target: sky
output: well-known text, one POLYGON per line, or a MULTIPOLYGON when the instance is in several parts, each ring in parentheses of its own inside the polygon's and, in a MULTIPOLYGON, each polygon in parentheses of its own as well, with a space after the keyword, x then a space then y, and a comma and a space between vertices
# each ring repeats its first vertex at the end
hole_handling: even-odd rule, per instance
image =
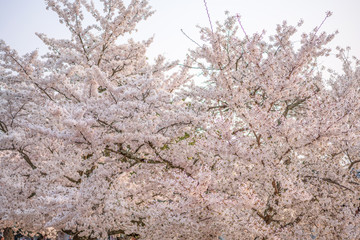
MULTIPOLYGON (((360 58, 360 13, 360 0, 354 0, 225 0, 207 0, 207 4, 212 23, 225 20, 225 11, 228 10, 232 14, 239 14, 243 25, 248 35, 266 30, 268 35, 274 32, 276 25, 285 20, 294 25, 301 19, 305 21, 299 32, 308 32, 321 23, 325 16, 325 11, 332 11, 333 15, 322 25, 322 30, 331 33, 338 29, 339 33, 329 46, 333 48, 337 46, 345 47, 350 46, 352 50, 350 54, 360 58)), ((140 24, 134 38, 138 40, 144 40, 155 35, 154 42, 148 52, 149 58, 153 58, 159 54, 163 54, 168 60, 184 59, 189 48, 193 49, 197 46, 185 37, 181 29, 194 40, 200 42, 198 26, 210 26, 203 0, 149 0, 150 4, 156 12, 146 21, 140 24)), ((0 38, 13 48, 23 54, 38 48, 42 54, 47 49, 34 33, 38 32, 45 33, 50 37, 61 38, 68 38, 69 34, 64 26, 60 24, 55 13, 45 9, 44 0, 0 0, 0 38)), ((340 63, 333 59, 324 61, 324 64, 336 70, 340 69, 340 63)))

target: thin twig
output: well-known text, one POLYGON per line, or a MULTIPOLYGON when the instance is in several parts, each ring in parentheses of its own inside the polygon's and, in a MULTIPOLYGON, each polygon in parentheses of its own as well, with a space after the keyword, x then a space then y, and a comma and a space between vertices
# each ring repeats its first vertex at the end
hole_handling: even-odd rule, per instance
POLYGON ((206 9, 207 14, 211 29, 212 33, 214 33, 212 24, 209 12, 207 5, 207 4, 206 0, 204 0, 204 4, 206 9))
POLYGON ((236 16, 239 24, 248 41, 250 42, 249 38, 242 24, 241 25, 240 16, 238 13, 236 16))
POLYGON ((201 48, 201 45, 199 44, 194 40, 187 35, 183 30, 184 29, 180 29, 183 34, 191 41, 201 48))

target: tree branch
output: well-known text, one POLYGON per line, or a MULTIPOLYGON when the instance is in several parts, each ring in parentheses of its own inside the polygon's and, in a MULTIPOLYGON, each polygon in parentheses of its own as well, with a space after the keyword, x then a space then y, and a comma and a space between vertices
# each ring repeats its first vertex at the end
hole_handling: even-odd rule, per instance
POLYGON ((183 122, 173 123, 173 124, 160 128, 156 133, 162 132, 161 131, 169 128, 175 126, 184 125, 188 125, 192 123, 192 121, 187 122, 189 123, 183 122))
POLYGON ((348 168, 350 170, 351 170, 353 166, 357 163, 360 163, 360 160, 355 160, 357 161, 352 161, 348 168))
POLYGON ((332 179, 328 178, 323 178, 315 176, 311 176, 309 175, 307 176, 303 176, 306 178, 313 178, 321 180, 331 184, 333 184, 339 187, 352 192, 353 193, 355 192, 351 189, 343 185, 342 185, 336 181, 332 179))

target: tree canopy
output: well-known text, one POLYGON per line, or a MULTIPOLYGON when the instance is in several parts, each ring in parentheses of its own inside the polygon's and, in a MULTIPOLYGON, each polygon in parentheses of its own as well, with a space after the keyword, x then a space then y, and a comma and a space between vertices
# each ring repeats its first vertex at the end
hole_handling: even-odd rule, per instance
POLYGON ((318 64, 319 58, 328 56, 331 50, 325 46, 336 35, 321 32, 322 23, 309 33, 302 34, 296 46, 293 39, 302 22, 293 27, 285 22, 277 26, 275 35, 268 37, 263 33, 250 36, 244 31, 238 16, 228 16, 225 22, 200 30, 202 40, 196 49, 190 50, 185 63, 169 62, 161 55, 152 63, 146 58, 146 50, 152 39, 140 42, 130 39, 124 41, 136 28, 137 23, 148 18, 153 13, 146 0, 133 0, 127 5, 120 0, 101 0, 104 9, 98 9, 89 0, 45 0, 48 8, 55 12, 71 34, 71 39, 54 39, 42 34, 37 34, 50 51, 39 58, 37 51, 21 56, 0 40, 0 228, 20 229, 28 234, 43 233, 53 237, 59 230, 79 238, 105 238, 110 235, 124 235, 142 239, 295 239, 356 239, 360 237, 360 119, 360 60, 347 57, 346 49, 338 48, 337 56, 343 63, 343 73, 332 72, 328 78, 318 64), (191 72, 192 67, 198 69, 203 76, 200 81, 191 72), (91 25, 85 25, 85 17, 93 17, 91 25))

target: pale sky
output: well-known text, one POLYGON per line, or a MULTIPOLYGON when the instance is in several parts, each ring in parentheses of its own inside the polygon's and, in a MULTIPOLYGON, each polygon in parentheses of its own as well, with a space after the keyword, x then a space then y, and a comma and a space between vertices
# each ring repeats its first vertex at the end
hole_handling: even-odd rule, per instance
MULTIPOLYGON (((218 20, 223 21, 225 17, 224 10, 229 10, 233 14, 239 13, 241 15, 242 23, 248 35, 265 29, 269 35, 274 32, 275 26, 285 20, 294 25, 302 18, 305 22, 299 32, 309 31, 321 23, 327 10, 333 11, 333 16, 328 19, 321 29, 328 32, 340 31, 331 44, 332 48, 339 45, 344 47, 348 46, 352 47, 351 54, 360 58, 360 0, 235 0, 206 0, 213 24, 218 20)), ((152 58, 161 53, 170 60, 184 59, 188 48, 196 48, 196 45, 187 39, 180 31, 181 28, 193 39, 200 42, 197 25, 204 26, 210 26, 203 0, 148 0, 156 13, 146 21, 140 24, 135 38, 139 40, 155 36, 154 42, 147 55, 152 58)), ((44 0, 0 0, 0 39, 5 40, 7 44, 16 49, 22 54, 38 48, 43 53, 46 49, 40 40, 35 36, 35 32, 46 33, 49 37, 64 38, 69 36, 64 26, 60 25, 57 19, 56 14, 45 9, 44 0)), ((336 61, 331 60, 328 64, 330 67, 339 68, 336 61)))

